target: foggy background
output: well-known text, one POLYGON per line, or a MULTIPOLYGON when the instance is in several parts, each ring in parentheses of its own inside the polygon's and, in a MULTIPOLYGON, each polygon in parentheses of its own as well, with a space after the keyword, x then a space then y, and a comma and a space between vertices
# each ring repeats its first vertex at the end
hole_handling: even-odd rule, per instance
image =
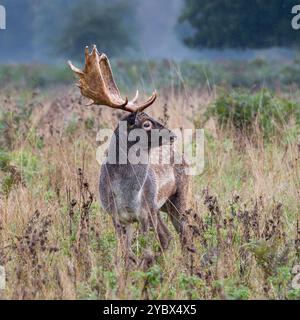
MULTIPOLYGON (((244 48, 240 49, 222 48, 189 48, 182 39, 187 35, 193 34, 193 28, 186 22, 179 24, 178 20, 184 9, 185 0, 139 0, 123 1, 117 0, 109 1, 109 4, 116 4, 123 24, 120 29, 128 33, 128 39, 120 33, 115 35, 121 45, 111 44, 106 39, 117 30, 116 24, 108 25, 110 20, 105 18, 107 1, 101 0, 57 0, 53 1, 39 0, 0 0, 0 4, 6 6, 7 16, 7 30, 0 30, 0 63, 27 62, 63 62, 68 58, 81 59, 75 53, 82 54, 83 45, 89 45, 95 42, 100 51, 108 52, 112 57, 135 59, 172 59, 176 60, 193 59, 250 59, 258 57, 267 58, 282 58, 289 59, 295 57, 295 50, 288 48, 272 46, 266 49, 250 49, 244 48), (87 21, 84 27, 93 29, 95 36, 88 37, 88 28, 86 34, 82 33, 81 39, 72 40, 66 33, 69 24, 69 32, 79 33, 72 24, 78 25, 78 31, 84 28, 77 24, 82 22, 87 21), (100 13, 105 28, 101 27, 97 19, 94 24, 89 24, 88 19, 92 13, 100 13), (76 40, 78 44, 73 51, 69 51, 76 40), (74 9, 78 4, 79 8, 76 16, 74 9), (94 10, 95 5, 101 5, 94 10), (106 38, 102 41, 100 35, 106 38), (80 4, 84 6, 80 10, 80 4), (114 45, 115 50, 111 50, 114 45)), ((292 2, 287 0, 288 6, 280 10, 285 10, 288 20, 292 17, 290 13, 292 2)))

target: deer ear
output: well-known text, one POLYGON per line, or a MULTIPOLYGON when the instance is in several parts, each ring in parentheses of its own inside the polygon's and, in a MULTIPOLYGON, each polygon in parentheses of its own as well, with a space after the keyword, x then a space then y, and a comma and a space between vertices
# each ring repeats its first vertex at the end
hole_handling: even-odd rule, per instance
POLYGON ((134 115, 135 118, 134 119, 135 125, 139 125, 140 121, 139 117, 139 113, 137 111, 134 115))

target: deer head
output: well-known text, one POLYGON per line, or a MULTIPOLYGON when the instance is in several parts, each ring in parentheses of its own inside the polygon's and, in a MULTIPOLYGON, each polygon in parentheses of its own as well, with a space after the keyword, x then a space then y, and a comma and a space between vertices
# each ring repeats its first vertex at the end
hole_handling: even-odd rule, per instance
POLYGON ((79 76, 80 80, 78 86, 80 88, 82 95, 90 99, 91 99, 90 105, 94 104, 107 106, 112 108, 119 109, 133 113, 142 111, 154 103, 157 96, 155 90, 149 99, 143 103, 139 104, 137 103, 138 95, 138 90, 133 100, 129 101, 127 97, 124 99, 121 95, 117 86, 114 80, 109 61, 106 55, 99 53, 95 45, 94 46, 91 54, 88 47, 85 48, 85 66, 83 70, 76 67, 69 61, 69 64, 74 73, 79 76))
MULTIPOLYGON (((94 104, 101 105, 130 112, 130 114, 121 120, 127 122, 128 132, 134 129, 143 129, 148 135, 149 148, 151 143, 151 129, 164 130, 163 135, 159 140, 159 146, 170 143, 171 145, 176 137, 172 132, 157 121, 150 117, 142 111, 152 105, 156 99, 157 95, 155 90, 149 99, 143 103, 139 104, 137 103, 138 95, 138 90, 133 100, 129 101, 127 97, 124 99, 121 95, 117 86, 114 80, 113 75, 109 61, 106 55, 99 53, 95 45, 94 46, 91 54, 88 47, 85 48, 85 66, 83 71, 76 67, 69 61, 69 65, 73 71, 80 79, 78 86, 81 90, 81 94, 91 100, 90 105, 94 104)), ((118 134, 118 127, 115 132, 118 134)))

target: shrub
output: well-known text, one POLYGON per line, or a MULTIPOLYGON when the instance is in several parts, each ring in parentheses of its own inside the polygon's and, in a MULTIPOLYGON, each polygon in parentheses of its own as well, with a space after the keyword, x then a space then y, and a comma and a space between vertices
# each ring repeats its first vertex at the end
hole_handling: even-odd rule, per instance
POLYGON ((270 138, 276 134, 280 133, 293 118, 298 124, 300 120, 300 107, 293 102, 283 98, 278 97, 268 90, 264 89, 256 93, 252 94, 247 91, 222 92, 212 106, 208 109, 207 116, 215 116, 221 126, 230 126, 246 134, 250 135, 254 132, 253 128, 257 126, 263 134, 264 138, 270 138))

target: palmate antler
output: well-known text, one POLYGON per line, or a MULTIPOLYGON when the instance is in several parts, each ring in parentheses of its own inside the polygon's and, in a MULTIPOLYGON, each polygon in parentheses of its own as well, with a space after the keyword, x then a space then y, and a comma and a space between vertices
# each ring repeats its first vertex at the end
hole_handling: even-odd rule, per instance
POLYGON ((121 109, 130 112, 140 112, 153 104, 157 96, 155 91, 147 101, 141 104, 137 104, 138 94, 138 90, 133 100, 129 101, 127 98, 123 99, 114 80, 109 60, 105 54, 100 54, 94 44, 91 54, 88 47, 85 48, 85 66, 83 70, 76 68, 69 60, 69 64, 71 68, 80 78, 78 86, 81 90, 82 95, 92 100, 90 104, 105 105, 112 108, 121 109))

